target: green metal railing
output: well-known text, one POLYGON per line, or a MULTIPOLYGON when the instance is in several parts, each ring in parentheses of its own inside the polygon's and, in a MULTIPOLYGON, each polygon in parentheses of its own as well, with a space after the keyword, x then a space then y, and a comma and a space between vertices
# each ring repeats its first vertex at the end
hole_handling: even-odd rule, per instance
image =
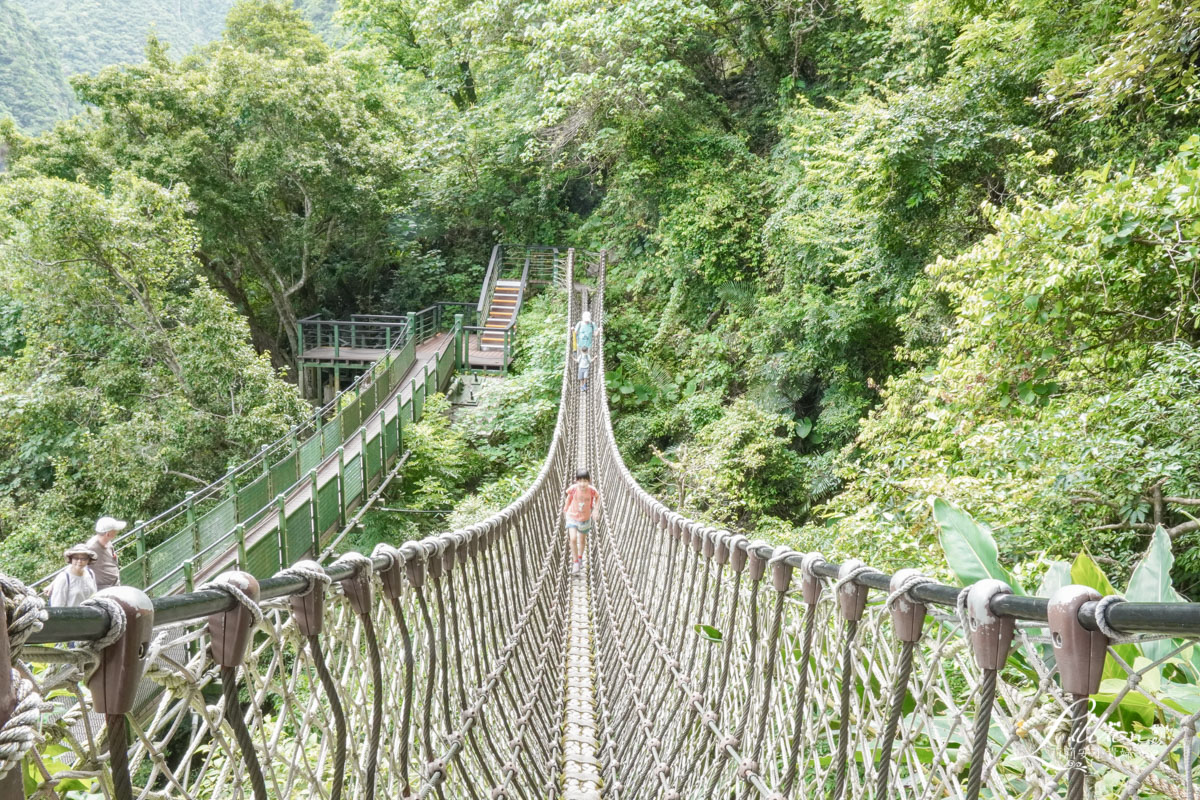
POLYGON ((403 454, 404 428, 421 419, 426 397, 447 387, 455 367, 456 348, 451 341, 436 358, 434 368, 421 370, 405 387, 398 383, 415 361, 411 339, 376 373, 376 380, 359 387, 359 391, 326 426, 205 515, 165 541, 122 565, 122 582, 142 588, 152 597, 192 588, 193 576, 217 563, 243 569, 258 577, 266 577, 300 558, 319 554, 369 490, 377 485, 403 454), (251 532, 268 526, 266 533, 251 540, 251 532), (371 425, 373 415, 384 410, 378 425, 371 425), (383 404, 394 404, 390 419, 383 404), (345 453, 352 442, 356 445, 352 456, 345 453), (403 397, 404 388, 411 388, 409 400, 403 397), (322 478, 321 466, 329 463, 322 478), (246 513, 238 513, 239 502, 246 513))
MULTIPOLYGON (((385 354, 329 403, 244 463, 150 520, 136 522, 132 529, 112 542, 121 566, 121 581, 157 596, 187 588, 193 575, 236 552, 236 562, 273 573, 284 550, 269 555, 270 546, 296 545, 300 522, 290 522, 300 510, 287 508, 280 529, 291 523, 291 537, 268 546, 262 539, 245 544, 245 532, 260 526, 267 514, 279 514, 279 498, 293 495, 297 486, 312 479, 311 472, 340 450, 351 437, 360 436, 365 421, 400 387, 399 382, 415 362, 415 346, 437 334, 441 322, 441 308, 436 306, 408 316, 385 354)), ((460 349, 461 333, 455 333, 454 340, 437 359, 439 381, 434 391, 447 385, 460 349)), ((311 523, 314 507, 319 522, 328 522, 329 513, 320 509, 323 498, 327 507, 332 490, 325 483, 316 489, 316 502, 306 501, 305 511, 311 523)), ((419 389, 422 399, 417 407, 406 401, 401 409, 405 423, 413 421, 412 407, 423 408, 425 394, 436 384, 422 375, 419 389)), ((400 430, 397 426, 387 446, 398 449, 400 430)), ((343 505, 354 502, 357 496, 338 499, 343 505)), ((51 580, 50 574, 33 585, 39 586, 51 580)))

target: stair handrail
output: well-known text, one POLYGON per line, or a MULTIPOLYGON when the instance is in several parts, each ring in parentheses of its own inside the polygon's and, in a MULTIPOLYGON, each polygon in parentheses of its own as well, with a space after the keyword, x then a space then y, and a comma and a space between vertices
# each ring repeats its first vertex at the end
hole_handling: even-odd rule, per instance
POLYGON ((478 318, 481 322, 486 321, 487 315, 490 310, 492 295, 496 282, 499 278, 500 267, 504 246, 497 243, 493 248, 481 290, 479 301, 476 308, 478 318))

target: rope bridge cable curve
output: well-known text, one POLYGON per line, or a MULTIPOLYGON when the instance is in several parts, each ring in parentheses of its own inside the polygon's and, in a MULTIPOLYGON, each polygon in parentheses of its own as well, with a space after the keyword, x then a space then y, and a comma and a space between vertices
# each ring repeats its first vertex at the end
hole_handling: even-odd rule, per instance
MULTIPOLYGON (((328 564, 300 563, 260 581, 245 573, 226 574, 220 585, 153 601, 126 586, 92 608, 43 611, 15 581, 0 580, 7 612, 1 652, 13 642, 14 684, 26 701, 0 695, 1 791, 42 799, 94 793, 117 798, 614 798, 1013 798, 1154 797, 1195 800, 1199 605, 1104 601, 1081 587, 1064 587, 1049 600, 1014 597, 1002 583, 985 581, 961 591, 910 573, 886 576, 857 561, 840 565, 698 523, 670 510, 639 488, 617 450, 604 391, 604 253, 587 257, 598 286, 587 302, 597 325, 589 390, 581 393, 566 359, 556 429, 541 472, 517 502, 477 525, 328 564), (571 577, 561 517, 562 494, 578 466, 588 466, 602 495, 581 576, 571 577), (1107 647, 1111 635, 1144 635, 1107 647), (92 646, 56 647, 70 638, 92 646)), ((563 342, 583 309, 580 292, 569 291, 563 342)), ((576 253, 566 258, 567 287, 575 287, 576 253)))

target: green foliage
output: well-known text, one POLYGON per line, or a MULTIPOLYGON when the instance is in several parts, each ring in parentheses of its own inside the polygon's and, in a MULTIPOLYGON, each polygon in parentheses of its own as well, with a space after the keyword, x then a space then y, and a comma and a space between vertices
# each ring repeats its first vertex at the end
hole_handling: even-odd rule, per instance
POLYGON ((16 345, 0 361, 0 390, 8 400, 0 411, 0 482, 6 501, 0 508, 4 534, 0 549, 8 569, 27 578, 57 561, 48 555, 86 536, 92 520, 103 513, 146 519, 183 495, 183 491, 204 485, 289 428, 306 410, 297 394, 249 344, 246 325, 231 306, 200 277, 192 254, 198 234, 186 217, 190 204, 185 189, 168 190, 126 174, 116 178, 107 196, 79 184, 41 177, 0 182, 0 283, 11 306, 8 322, 17 332, 16 345))
POLYGON ((254 1, 233 7, 223 40, 179 64, 167 60, 156 40, 150 40, 145 64, 75 79, 81 98, 99 109, 101 119, 83 134, 92 146, 79 147, 73 137, 48 136, 36 141, 13 141, 15 173, 41 172, 106 186, 118 164, 165 185, 184 183, 189 187, 201 236, 196 253, 205 274, 248 316, 257 346, 271 350, 279 364, 297 354, 296 319, 321 306, 359 310, 371 304, 360 299, 386 254, 389 196, 403 188, 388 153, 390 138, 377 113, 367 109, 355 72, 333 55, 290 4, 254 1))
POLYGON ((566 319, 563 294, 553 290, 526 301, 519 316, 516 346, 516 371, 502 381, 493 382, 478 393, 476 406, 465 408, 459 413, 457 424, 475 451, 497 469, 503 471, 527 463, 541 463, 553 435, 562 383, 563 356, 566 332, 566 319))
POLYGON ((33 25, 53 44, 61 61, 64 74, 93 73, 113 64, 134 63, 141 60, 147 36, 153 33, 159 40, 169 44, 176 53, 185 54, 197 46, 215 40, 220 34, 225 16, 236 0, 85 0, 15 0, 16 4, 23 7, 33 25))
POLYGON ((986 579, 1000 580, 1010 585, 1016 594, 1025 594, 1020 584, 1006 569, 1000 565, 998 549, 991 530, 986 524, 978 522, 963 510, 939 498, 931 498, 932 514, 940 529, 939 540, 948 565, 962 584, 967 585, 986 579))
MULTIPOLYGON (((57 120, 65 117, 73 105, 73 94, 66 80, 55 48, 37 28, 31 24, 20 5, 9 0, 1 0, 0 5, 0 41, 4 42, 4 52, 0 59, 0 120, 9 115, 25 130, 35 132, 49 127, 57 120)), ((4 159, 0 152, 0 169, 4 159)))

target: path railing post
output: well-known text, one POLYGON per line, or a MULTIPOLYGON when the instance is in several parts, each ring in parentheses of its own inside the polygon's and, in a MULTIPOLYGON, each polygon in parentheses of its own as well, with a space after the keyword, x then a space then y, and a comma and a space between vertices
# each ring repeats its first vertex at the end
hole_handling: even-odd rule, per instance
POLYGON ((150 565, 150 561, 147 555, 147 543, 145 530, 143 521, 139 520, 135 522, 136 548, 136 554, 141 564, 142 580, 142 588, 150 586, 152 579, 150 565))
POLYGON ((194 498, 195 492, 188 491, 185 496, 185 501, 186 505, 185 512, 186 526, 191 529, 192 537, 192 550, 193 554, 199 553, 201 548, 200 533, 199 528, 197 523, 194 505, 194 498))
POLYGON ((320 554, 320 538, 321 532, 320 527, 318 474, 316 468, 312 468, 309 473, 310 483, 310 498, 312 541, 312 553, 314 558, 320 554))
POLYGON ((454 322, 453 335, 455 358, 455 367, 456 371, 461 370, 465 362, 465 351, 463 345, 463 314, 459 313, 454 315, 454 322))

